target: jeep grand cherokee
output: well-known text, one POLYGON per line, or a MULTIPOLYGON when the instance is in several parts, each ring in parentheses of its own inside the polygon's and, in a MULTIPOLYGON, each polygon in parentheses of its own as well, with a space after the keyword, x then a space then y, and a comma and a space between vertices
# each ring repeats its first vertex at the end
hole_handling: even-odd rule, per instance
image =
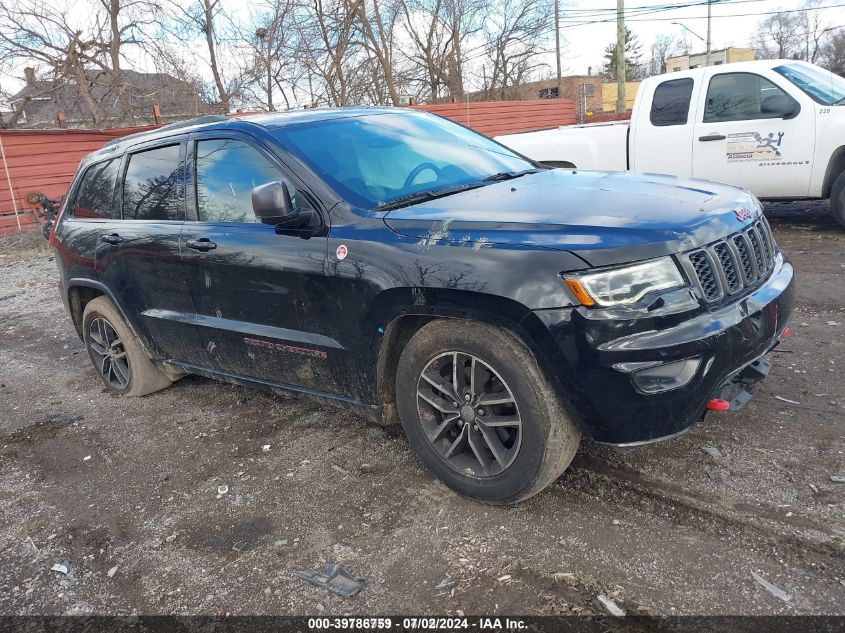
POLYGON ((82 161, 51 239, 61 274, 61 295, 108 391, 138 397, 163 388, 189 373, 261 388, 297 392, 344 405, 374 419, 400 421, 414 450, 434 474, 460 493, 495 503, 516 502, 540 491, 568 467, 583 433, 596 442, 627 446, 670 438, 689 429, 711 409, 739 408, 769 366, 765 354, 784 337, 793 302, 793 269, 778 250, 756 198, 739 188, 658 175, 588 172, 545 168, 474 132, 433 115, 408 110, 355 108, 237 117, 208 117, 113 141, 82 161))

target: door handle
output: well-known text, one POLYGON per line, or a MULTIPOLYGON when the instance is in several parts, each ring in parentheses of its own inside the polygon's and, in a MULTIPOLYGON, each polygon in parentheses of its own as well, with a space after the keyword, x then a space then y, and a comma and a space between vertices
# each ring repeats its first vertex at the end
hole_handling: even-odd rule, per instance
POLYGON ((217 244, 211 241, 207 238, 202 238, 195 240, 191 239, 186 241, 186 247, 202 252, 206 252, 217 248, 217 244))
POLYGON ((114 233, 107 235, 100 235, 100 241, 108 244, 115 245, 123 241, 123 238, 118 233, 114 233))
POLYGON ((710 141, 725 140, 727 136, 720 134, 709 134, 711 135, 700 136, 698 140, 704 142, 710 141))

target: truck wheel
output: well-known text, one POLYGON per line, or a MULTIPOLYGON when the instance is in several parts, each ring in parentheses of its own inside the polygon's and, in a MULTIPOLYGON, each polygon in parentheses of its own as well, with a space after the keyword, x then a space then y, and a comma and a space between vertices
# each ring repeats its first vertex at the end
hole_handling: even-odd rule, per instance
POLYGON ((845 171, 837 177, 832 186, 830 197, 830 206, 832 214, 841 227, 845 228, 845 171))
POLYGON ((101 296, 92 300, 86 305, 83 316, 83 339, 92 362, 107 389, 115 393, 126 396, 142 396, 170 386, 173 382, 153 364, 108 297, 101 296))
POLYGON ((450 319, 430 322, 415 334, 401 355, 396 382, 396 399, 402 424, 411 445, 429 470, 448 486, 463 495, 495 504, 515 503, 538 493, 561 474, 572 460, 579 444, 581 433, 569 417, 528 349, 513 335, 503 328, 466 320, 450 319))

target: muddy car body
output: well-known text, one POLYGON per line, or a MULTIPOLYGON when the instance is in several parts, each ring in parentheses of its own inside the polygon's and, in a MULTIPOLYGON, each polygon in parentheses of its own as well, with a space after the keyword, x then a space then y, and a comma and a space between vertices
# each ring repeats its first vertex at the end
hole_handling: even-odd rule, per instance
POLYGON ((461 127, 427 114, 384 109, 340 109, 197 121, 119 140, 84 159, 51 238, 61 273, 61 294, 108 389, 126 395, 144 395, 189 372, 257 387, 297 392, 352 407, 370 418, 402 422, 412 444, 428 467, 455 490, 493 502, 512 502, 536 493, 566 469, 582 433, 595 441, 619 445, 656 441, 682 433, 703 418, 715 400, 737 409, 747 400, 752 385, 767 373, 766 355, 784 334, 793 303, 793 271, 776 246, 758 202, 747 192, 730 186, 663 176, 547 169, 461 127))

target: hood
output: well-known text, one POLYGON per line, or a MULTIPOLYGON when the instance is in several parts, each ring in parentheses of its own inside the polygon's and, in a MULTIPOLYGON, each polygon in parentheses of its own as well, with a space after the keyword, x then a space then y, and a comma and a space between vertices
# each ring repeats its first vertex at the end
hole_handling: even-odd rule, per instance
POLYGON ((751 194, 739 188, 714 182, 663 175, 622 172, 584 172, 556 169, 528 175, 388 212, 383 218, 390 229, 400 234, 420 239, 558 249, 573 252, 593 266, 609 265, 680 252, 710 243, 742 228, 750 222, 739 210, 748 210, 755 219, 759 212, 759 205, 751 194))

